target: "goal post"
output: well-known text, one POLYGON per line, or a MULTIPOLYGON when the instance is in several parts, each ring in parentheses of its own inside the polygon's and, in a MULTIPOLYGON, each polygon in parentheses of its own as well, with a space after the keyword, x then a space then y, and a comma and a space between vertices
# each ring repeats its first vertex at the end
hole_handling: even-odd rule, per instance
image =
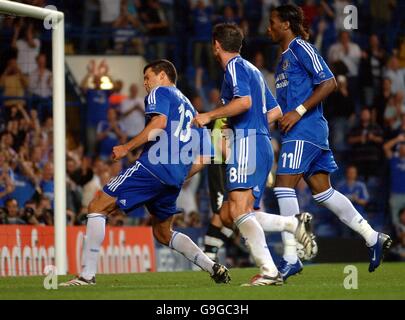
POLYGON ((59 11, 4 0, 0 0, 0 13, 38 19, 43 20, 52 31, 52 43, 53 95, 53 142, 54 164, 54 226, 55 248, 55 261, 58 275, 65 275, 67 271, 66 230, 66 153, 65 118, 65 76, 64 53, 64 14, 59 11))

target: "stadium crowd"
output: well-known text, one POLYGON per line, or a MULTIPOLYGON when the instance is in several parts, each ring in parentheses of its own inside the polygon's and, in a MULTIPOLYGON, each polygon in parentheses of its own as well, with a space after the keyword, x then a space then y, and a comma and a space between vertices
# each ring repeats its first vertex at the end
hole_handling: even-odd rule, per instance
MULTIPOLYGON (((405 6, 399 1, 291 0, 303 8, 312 42, 326 59, 336 77, 338 88, 325 102, 324 111, 329 122, 331 147, 335 153, 340 170, 334 175, 339 191, 348 196, 357 208, 378 229, 396 231, 399 245, 397 253, 405 259, 405 36, 405 6), (344 6, 354 4, 358 9, 358 30, 344 29, 344 6)), ((246 36, 242 54, 258 67, 274 92, 274 69, 281 52, 266 35, 269 13, 272 7, 289 1, 275 0, 146 0, 106 0, 62 1, 33 0, 24 2, 39 6, 54 5, 66 14, 66 51, 72 54, 95 54, 142 55, 148 60, 164 57, 174 61, 180 73, 178 86, 185 91, 198 111, 208 111, 214 107, 220 96, 221 71, 211 53, 211 29, 217 22, 232 22, 240 25, 246 36)), ((53 203, 54 195, 52 153, 52 72, 50 68, 50 33, 35 21, 3 15, 0 19, 1 30, 0 103, 0 224, 53 224, 53 203)), ((87 204, 108 180, 137 157, 138 150, 123 162, 112 162, 109 157, 112 147, 136 135, 143 127, 143 101, 136 84, 128 84, 128 93, 122 93, 123 81, 109 77, 109 66, 104 62, 98 66, 90 60, 86 75, 80 84, 85 103, 85 131, 78 137, 67 130, 67 216, 69 225, 84 224, 87 204), (100 81, 106 74, 111 81, 107 87, 100 81), (93 100, 99 101, 96 113, 90 106, 93 100)), ((200 227, 208 219, 203 216, 209 214, 206 176, 203 172, 186 184, 177 204, 187 213, 175 221, 180 226, 200 227)), ((332 214, 314 204, 308 187, 303 181, 298 187, 297 193, 302 209, 315 213, 317 234, 321 236, 352 236, 346 228, 339 225, 332 214)), ((148 219, 142 208, 127 217, 119 212, 108 220, 110 225, 135 224, 148 224, 148 219)), ((272 212, 279 212, 270 188, 263 204, 272 212)), ((278 133, 273 130, 273 143, 277 157, 278 133)))

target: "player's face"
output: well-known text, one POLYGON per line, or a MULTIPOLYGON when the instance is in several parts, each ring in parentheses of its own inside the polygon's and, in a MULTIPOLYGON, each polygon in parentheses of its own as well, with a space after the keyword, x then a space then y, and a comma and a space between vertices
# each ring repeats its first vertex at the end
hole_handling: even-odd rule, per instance
POLYGON ((272 11, 270 16, 269 25, 267 32, 273 41, 277 43, 281 41, 282 36, 283 32, 282 33, 283 27, 283 23, 280 19, 277 12, 276 11, 272 11))
POLYGON ((149 93, 156 87, 160 85, 161 85, 159 74, 155 74, 151 68, 148 68, 145 73, 144 76, 144 84, 145 90, 149 93))

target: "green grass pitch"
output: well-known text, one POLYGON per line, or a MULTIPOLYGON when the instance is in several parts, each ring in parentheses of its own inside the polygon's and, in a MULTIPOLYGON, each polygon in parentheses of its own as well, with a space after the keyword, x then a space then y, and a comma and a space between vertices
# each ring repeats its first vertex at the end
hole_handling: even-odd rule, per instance
MULTIPOLYGON (((45 290, 43 286, 44 277, 24 277, 0 278, 0 300, 11 299, 129 299, 141 300, 206 299, 230 300, 247 299, 405 299, 405 263, 385 263, 373 273, 368 273, 366 263, 353 264, 358 268, 358 289, 346 290, 343 285, 344 279, 347 275, 344 271, 345 264, 316 264, 306 266, 302 274, 290 278, 283 286, 275 287, 241 287, 240 285, 245 282, 258 271, 254 268, 244 269, 231 269, 232 282, 228 285, 216 285, 205 272, 176 272, 112 275, 97 275, 97 286, 60 288, 56 290, 45 290)), ((64 276, 59 278, 59 283, 72 277, 64 276)))

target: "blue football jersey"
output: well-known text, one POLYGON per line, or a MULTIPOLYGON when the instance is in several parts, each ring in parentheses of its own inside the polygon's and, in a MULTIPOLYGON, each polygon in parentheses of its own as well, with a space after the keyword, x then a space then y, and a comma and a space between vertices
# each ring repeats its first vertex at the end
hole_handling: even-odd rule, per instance
MULTIPOLYGON (((275 74, 276 82, 276 93, 277 99, 284 114, 294 109, 305 102, 312 94, 317 85, 326 80, 333 78, 334 76, 327 65, 314 46, 297 36, 289 45, 288 49, 283 52, 275 74)), ((304 140, 324 149, 329 149, 328 138, 328 127, 327 122, 323 115, 323 108, 321 102, 318 105, 306 113, 293 127, 287 134, 282 133, 282 142, 294 140, 304 140)))
POLYGON ((243 130, 245 137, 249 134, 248 130, 256 130, 256 134, 263 135, 270 135, 267 118, 267 112, 279 105, 268 87, 260 71, 252 64, 238 55, 230 60, 227 64, 221 91, 221 98, 223 103, 227 104, 234 98, 239 97, 250 96, 252 101, 252 106, 248 111, 228 119, 228 123, 233 130, 243 130))
POLYGON ((150 141, 144 145, 143 152, 138 160, 142 165, 159 179, 166 184, 174 186, 181 186, 186 178, 194 160, 199 154, 210 156, 212 155, 212 149, 210 136, 207 129, 192 127, 192 122, 196 113, 194 108, 188 98, 183 95, 175 86, 163 86, 153 89, 145 99, 145 123, 147 125, 153 116, 159 114, 167 116, 167 127, 159 133, 154 141, 150 141))

